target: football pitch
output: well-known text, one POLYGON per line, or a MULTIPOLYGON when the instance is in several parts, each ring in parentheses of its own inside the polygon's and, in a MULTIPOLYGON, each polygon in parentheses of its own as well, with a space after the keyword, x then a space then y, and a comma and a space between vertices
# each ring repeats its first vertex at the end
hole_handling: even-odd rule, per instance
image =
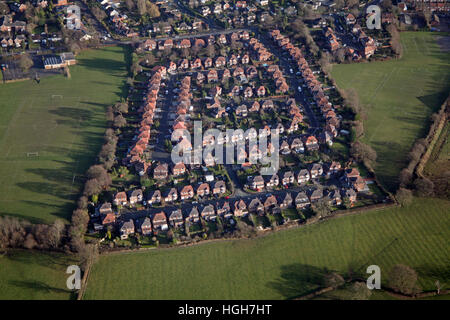
POLYGON ((81 187, 85 171, 93 163, 102 143, 106 124, 105 107, 116 102, 122 94, 121 89, 124 85, 126 73, 123 47, 112 47, 102 49, 85 51, 77 57, 78 64, 70 67, 71 79, 66 78, 61 75, 42 78, 40 82, 28 81, 0 85, 0 108, 2 116, 0 122, 0 214, 24 218, 33 222, 51 223, 57 217, 68 221, 81 187))
POLYGON ((407 155, 415 140, 425 136, 429 125, 429 118, 432 112, 437 111, 448 95, 450 87, 450 52, 444 50, 437 44, 437 38, 445 35, 426 32, 403 32, 401 38, 404 54, 401 59, 381 62, 334 65, 332 75, 342 89, 353 88, 357 91, 367 115, 364 121, 365 135, 362 141, 374 147, 378 155, 376 170, 379 179, 391 190, 395 190, 400 170, 406 166, 407 160, 407 155))

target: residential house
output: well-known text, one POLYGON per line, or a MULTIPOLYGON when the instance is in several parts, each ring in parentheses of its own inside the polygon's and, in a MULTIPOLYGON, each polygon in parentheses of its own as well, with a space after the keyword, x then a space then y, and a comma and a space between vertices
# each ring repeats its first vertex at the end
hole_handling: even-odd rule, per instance
POLYGON ((187 185, 182 188, 180 192, 180 198, 181 200, 185 200, 190 199, 194 197, 194 190, 192 186, 191 185, 187 185))
POLYGON ((172 211, 169 216, 169 224, 173 227, 177 228, 183 225, 184 220, 183 219, 182 209, 176 209, 172 211))
POLYGON ((137 203, 142 202, 143 198, 143 194, 142 189, 135 189, 137 190, 133 190, 130 194, 129 199, 130 204, 133 205, 137 203))
POLYGON ((313 189, 308 192, 310 201, 312 202, 316 202, 321 199, 323 198, 323 190, 321 189, 313 189))
POLYGON ((225 181, 219 180, 214 183, 213 190, 213 194, 215 195, 219 195, 224 194, 227 190, 225 181))
POLYGON ((291 150, 293 150, 297 153, 303 153, 304 151, 304 146, 302 142, 299 138, 294 138, 291 143, 291 150))
POLYGON ((113 202, 115 206, 117 206, 122 205, 122 206, 127 204, 128 200, 127 201, 127 196, 126 192, 119 192, 115 194, 113 202))
POLYGON ((173 173, 174 176, 178 176, 183 175, 186 171, 186 167, 184 163, 182 162, 178 162, 180 163, 175 164, 172 169, 173 173))
POLYGON ((155 214, 153 217, 152 221, 153 225, 153 229, 166 230, 168 229, 168 226, 166 214, 162 211, 160 212, 155 214))
POLYGON ((298 174, 297 177, 297 181, 299 184, 303 184, 309 181, 310 179, 310 175, 308 170, 306 169, 301 169, 298 174))
POLYGON ((103 226, 108 225, 114 224, 116 220, 116 217, 114 213, 112 212, 106 214, 101 217, 101 221, 103 226))
POLYGON ((244 200, 241 199, 234 202, 234 214, 236 217, 240 217, 244 216, 248 214, 248 211, 246 203, 245 204, 244 200))
POLYGON ((138 232, 145 236, 151 235, 152 231, 152 227, 150 218, 148 217, 144 217, 146 218, 141 218, 136 221, 136 228, 137 232, 138 232))
POLYGON ((161 202, 161 191, 159 190, 153 190, 149 195, 147 199, 148 204, 151 205, 156 204, 160 204, 161 202))
POLYGON ((301 209, 308 207, 310 205, 310 201, 306 193, 304 192, 299 192, 296 197, 295 200, 295 204, 296 208, 301 209))
POLYGON ((134 223, 132 219, 129 220, 124 222, 123 222, 120 228, 120 236, 122 240, 128 239, 129 235, 133 234, 135 232, 135 228, 134 223))
POLYGON ((292 207, 293 205, 293 200, 292 196, 290 192, 288 192, 283 195, 285 196, 281 196, 279 203, 280 208, 283 209, 287 209, 292 207))
POLYGON ((259 191, 263 189, 265 185, 264 178, 260 175, 256 176, 251 177, 250 186, 253 190, 255 190, 259 191))
POLYGON ((266 186, 266 187, 271 188, 272 188, 279 185, 279 177, 276 173, 271 176, 271 177, 267 179, 266 186))
POLYGON ((286 186, 293 183, 295 179, 294 174, 292 171, 287 171, 282 174, 282 182, 283 186, 286 186))
POLYGON ((190 211, 187 218, 189 221, 194 222, 194 223, 199 221, 199 217, 200 215, 197 207, 195 205, 190 211))
POLYGON ((218 68, 222 67, 226 65, 226 62, 225 57, 221 56, 217 57, 219 58, 216 58, 215 62, 215 66, 218 68))
POLYGON ((236 108, 235 114, 240 117, 242 117, 244 118, 248 116, 248 113, 247 106, 244 104, 241 105, 236 108))
POLYGON ((329 204, 332 205, 337 206, 341 205, 342 202, 340 192, 337 190, 331 190, 327 195, 327 196, 329 199, 329 204))
POLYGON ((176 188, 172 188, 164 191, 163 196, 165 203, 171 203, 177 200, 178 198, 178 193, 176 188))
POLYGON ((202 197, 210 194, 210 187, 208 183, 201 183, 197 189, 197 195, 200 197, 202 197))
POLYGON ((155 167, 153 174, 153 177, 158 180, 163 180, 167 178, 169 170, 168 169, 168 164, 166 163, 161 163, 155 167))
POLYGON ((218 80, 218 74, 216 70, 215 69, 211 69, 207 74, 207 79, 208 83, 213 82, 217 82, 218 80))
POLYGON ((323 168, 321 164, 317 163, 313 163, 315 164, 310 164, 308 167, 308 169, 310 173, 311 179, 315 179, 321 176, 322 176, 323 172, 323 168))
POLYGON ((311 136, 306 137, 304 141, 304 144, 308 151, 312 151, 319 150, 319 146, 317 138, 311 135, 311 136))
POLYGON ((228 201, 224 201, 223 203, 217 203, 216 206, 217 215, 227 218, 230 218, 232 215, 231 209, 230 205, 228 201))
POLYGON ((251 213, 264 214, 264 206, 260 199, 256 197, 251 200, 248 206, 248 211, 251 213))
POLYGON ((257 96, 260 97, 265 96, 266 92, 266 90, 264 86, 260 86, 257 90, 257 96))
POLYGON ((207 221, 212 220, 214 220, 216 217, 216 215, 214 207, 212 204, 210 204, 202 208, 201 213, 202 218, 207 221))

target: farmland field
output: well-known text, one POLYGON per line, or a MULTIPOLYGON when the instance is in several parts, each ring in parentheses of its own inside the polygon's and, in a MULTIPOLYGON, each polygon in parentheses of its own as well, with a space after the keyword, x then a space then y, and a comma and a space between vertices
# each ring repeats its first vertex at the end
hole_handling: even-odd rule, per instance
POLYGON ((70 67, 71 79, 66 78, 61 75, 42 78, 40 82, 28 81, 0 85, 0 108, 1 112, 0 125, 0 214, 24 218, 32 222, 50 223, 56 218, 69 219, 86 170, 93 163, 102 143, 106 124, 105 107, 117 101, 122 94, 121 89, 124 83, 126 72, 123 47, 111 47, 103 49, 86 51, 77 56, 78 64, 70 67))
POLYGON ((5 299, 25 299, 42 300, 46 299, 61 300, 74 299, 73 294, 66 288, 66 279, 70 275, 66 274, 66 269, 69 265, 76 264, 72 257, 60 254, 31 251, 13 250, 0 257, 1 272, 0 273, 0 300, 5 299))
POLYGON ((437 43, 437 35, 433 33, 419 32, 406 32, 401 34, 401 39, 404 50, 403 59, 381 62, 350 64, 340 64, 333 67, 332 75, 339 87, 344 89, 353 88, 357 91, 368 117, 364 122, 365 132, 363 142, 368 143, 377 151, 378 156, 376 171, 380 181, 391 190, 395 189, 399 172, 406 165, 407 155, 415 140, 426 135, 428 128, 428 120, 431 113, 437 111, 450 92, 450 52, 443 52, 437 43))
POLYGON ((345 274, 350 270, 355 274, 363 275, 367 266, 373 264, 379 265, 383 276, 394 264, 401 263, 409 265, 419 273, 421 287, 427 290, 434 289, 434 280, 439 279, 448 288, 450 279, 448 241, 450 234, 450 201, 435 199, 416 199, 408 208, 393 208, 369 212, 360 215, 344 217, 298 229, 277 232, 262 238, 247 240, 225 241, 198 245, 193 247, 104 255, 94 267, 87 288, 85 299, 284 299, 304 294, 317 287, 323 276, 325 268, 345 274))

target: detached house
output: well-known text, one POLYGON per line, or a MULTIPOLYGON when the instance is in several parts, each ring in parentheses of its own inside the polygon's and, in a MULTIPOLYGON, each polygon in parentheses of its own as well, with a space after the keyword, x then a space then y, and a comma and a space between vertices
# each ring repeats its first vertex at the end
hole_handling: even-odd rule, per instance
POLYGON ((212 204, 206 206, 202 209, 201 214, 202 218, 207 221, 212 220, 216 218, 216 215, 214 207, 212 204))
POLYGON ((320 189, 315 189, 309 192, 309 198, 311 202, 316 202, 321 199, 323 198, 323 191, 320 189))
POLYGON ((152 232, 152 228, 151 221, 149 217, 145 217, 145 218, 138 219, 136 222, 136 228, 137 232, 141 233, 142 235, 147 236, 151 234, 152 232))
POLYGON ((290 208, 293 206, 293 200, 292 196, 290 192, 287 192, 284 196, 283 198, 282 196, 279 202, 279 205, 281 209, 285 209, 290 208))
POLYGON ((168 228, 167 219, 166 214, 162 211, 158 213, 157 213, 154 215, 152 220, 153 226, 154 229, 165 230, 169 229, 168 228))
POLYGON ((299 184, 303 184, 309 181, 310 179, 310 175, 307 169, 301 169, 298 174, 297 177, 297 181, 299 184))
POLYGON ((250 202, 248 206, 248 211, 251 213, 264 214, 264 206, 260 200, 259 198, 253 198, 250 202))
POLYGON ((133 234, 135 231, 135 229, 134 224, 132 219, 129 220, 125 222, 123 222, 120 228, 120 236, 122 240, 128 239, 129 235, 133 234))
POLYGON ((308 151, 312 151, 319 150, 319 146, 318 141, 315 136, 309 136, 305 139, 304 143, 308 151))
POLYGON ((189 221, 194 222, 194 223, 199 221, 200 214, 199 213, 198 208, 194 206, 190 211, 187 218, 189 221))
POLYGON ((271 188, 279 185, 279 177, 276 173, 270 177, 267 181, 266 183, 266 187, 271 188))
POLYGON ((197 189, 197 195, 201 197, 205 196, 210 194, 210 189, 209 184, 206 183, 201 183, 197 189))
POLYGON ((310 205, 310 201, 308 197, 305 192, 301 192, 299 193, 298 193, 295 199, 295 202, 296 208, 301 209, 308 207, 310 205))
POLYGON ((176 188, 172 188, 165 191, 164 192, 163 196, 165 203, 171 203, 177 200, 178 198, 178 193, 176 188))
POLYGON ((147 199, 148 204, 152 205, 155 204, 160 204, 161 202, 161 192, 160 190, 156 190, 150 193, 148 198, 147 199))
POLYGON ((168 176, 168 164, 164 163, 163 164, 159 164, 154 170, 153 177, 158 180, 163 180, 167 178, 168 176))
POLYGON ((184 163, 183 162, 179 162, 173 166, 173 174, 174 176, 178 176, 183 175, 186 171, 186 167, 184 163))
POLYGON ((171 212, 169 216, 169 223, 172 227, 177 228, 183 225, 184 220, 183 219, 183 215, 181 209, 176 209, 171 212))
POLYGON ((321 176, 322 176, 323 172, 323 168, 321 164, 315 163, 314 164, 310 164, 308 167, 308 169, 310 173, 311 179, 315 179, 321 176))
POLYGON ((225 181, 220 181, 222 180, 215 182, 213 189, 213 194, 216 195, 220 195, 225 193, 226 191, 226 185, 225 181))
POLYGON ((219 56, 215 61, 215 66, 218 68, 222 67, 226 65, 226 62, 225 57, 221 56, 219 56))
POLYGON ((135 189, 137 190, 133 190, 130 194, 129 199, 130 204, 135 204, 139 202, 142 202, 143 198, 143 193, 141 189, 135 189))
POLYGON ((291 171, 287 171, 283 173, 282 178, 282 184, 285 186, 289 185, 287 184, 292 184, 295 180, 294 173, 291 171))
POLYGON ((101 217, 101 221, 103 226, 107 225, 111 225, 111 224, 115 223, 116 219, 115 214, 112 212, 111 212, 104 215, 101 217))
POLYGON ((128 201, 127 200, 127 196, 125 192, 117 192, 115 196, 113 202, 115 206, 124 205, 126 205, 128 201))
POLYGON ((194 190, 192 186, 191 185, 187 185, 182 188, 180 192, 180 196, 181 200, 185 200, 190 199, 194 197, 194 190))
POLYGON ((265 96, 266 92, 266 90, 264 86, 260 86, 257 90, 257 96, 260 97, 265 96))
POLYGON ((244 216, 248 214, 247 206, 245 202, 241 199, 241 200, 235 202, 234 205, 234 214, 236 217, 240 217, 244 216))
POLYGON ((254 176, 251 181, 250 184, 251 188, 254 190, 260 191, 261 190, 264 188, 265 184, 263 177, 260 175, 258 176, 254 176))

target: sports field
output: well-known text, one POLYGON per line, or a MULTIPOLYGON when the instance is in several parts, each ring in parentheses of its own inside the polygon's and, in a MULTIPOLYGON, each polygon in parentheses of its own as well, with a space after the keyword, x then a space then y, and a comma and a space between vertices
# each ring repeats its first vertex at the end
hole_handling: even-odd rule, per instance
POLYGON ((103 49, 86 51, 77 56, 78 64, 70 67, 71 79, 66 78, 61 75, 42 78, 39 84, 34 81, 27 81, 0 85, 0 214, 6 214, 24 218, 34 222, 51 223, 56 217, 69 220, 85 171, 93 163, 102 143, 106 124, 104 107, 117 101, 122 94, 121 90, 125 81, 126 71, 124 60, 124 50, 120 47, 111 47, 103 49))
POLYGON ((324 267, 345 274, 350 271, 363 276, 368 265, 379 265, 383 276, 394 264, 401 263, 409 265, 419 273, 420 282, 424 289, 433 289, 433 283, 437 278, 449 288, 450 282, 450 255, 448 249, 448 240, 450 236, 450 201, 434 199, 416 199, 409 208, 394 208, 369 212, 360 215, 344 217, 298 229, 278 232, 263 238, 202 244, 194 247, 106 255, 94 266, 87 288, 85 299, 284 299, 304 294, 316 288, 318 283, 323 279, 324 267))
POLYGON ((45 300, 49 299, 58 300, 66 300, 76 298, 67 288, 66 283, 67 277, 69 276, 66 272, 68 266, 76 263, 70 256, 59 254, 33 251, 13 250, 4 255, 0 255, 0 300, 5 299, 22 299, 45 300))
POLYGON ((406 165, 407 155, 415 140, 426 135, 429 123, 428 121, 430 114, 438 109, 449 94, 450 86, 450 51, 442 51, 437 42, 438 34, 426 32, 406 32, 400 34, 405 54, 402 59, 382 62, 334 65, 332 75, 340 88, 355 88, 367 113, 368 117, 364 122, 365 134, 363 141, 369 144, 377 151, 378 157, 376 170, 381 181, 391 190, 395 189, 399 172, 406 165))

